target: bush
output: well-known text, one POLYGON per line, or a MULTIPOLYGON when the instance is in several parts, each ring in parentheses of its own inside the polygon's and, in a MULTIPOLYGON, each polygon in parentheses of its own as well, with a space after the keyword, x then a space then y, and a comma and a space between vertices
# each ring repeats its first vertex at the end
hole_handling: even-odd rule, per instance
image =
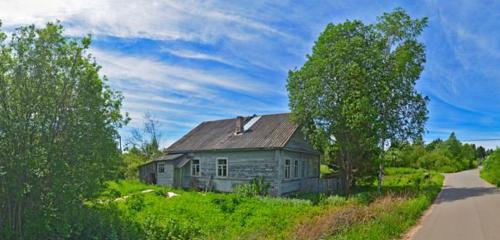
POLYGON ((239 195, 243 197, 261 196, 265 196, 269 195, 270 183, 266 182, 264 178, 262 177, 254 177, 250 183, 251 184, 242 184, 237 187, 235 192, 239 195))
POLYGON ((493 153, 489 155, 487 159, 483 162, 483 168, 481 172, 481 177, 487 181, 500 187, 500 148, 497 148, 493 153))
POLYGON ((190 222, 186 223, 169 218, 159 218, 155 216, 150 216, 145 219, 142 225, 142 229, 144 232, 144 239, 149 240, 155 240, 159 239, 166 240, 193 239, 202 239, 203 235, 196 223, 190 222))
POLYGON ((140 211, 145 207, 144 198, 142 194, 131 195, 127 200, 127 205, 129 209, 136 211, 140 211))

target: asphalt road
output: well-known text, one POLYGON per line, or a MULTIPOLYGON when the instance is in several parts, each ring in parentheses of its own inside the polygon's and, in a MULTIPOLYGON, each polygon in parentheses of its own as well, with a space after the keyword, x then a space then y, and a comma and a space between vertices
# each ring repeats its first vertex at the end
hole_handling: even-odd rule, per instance
POLYGON ((416 231, 412 239, 417 240, 473 240, 500 239, 500 190, 483 180, 479 176, 479 169, 450 174, 445 174, 445 180, 443 189, 430 210, 430 213, 423 218, 421 225, 416 231))

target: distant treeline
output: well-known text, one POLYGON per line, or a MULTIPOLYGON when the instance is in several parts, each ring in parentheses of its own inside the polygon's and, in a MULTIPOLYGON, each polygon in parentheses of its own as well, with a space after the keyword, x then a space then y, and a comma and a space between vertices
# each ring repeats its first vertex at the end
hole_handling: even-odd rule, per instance
POLYGON ((454 133, 451 133, 447 140, 438 139, 426 144, 422 140, 418 140, 413 143, 394 144, 387 152, 384 156, 384 160, 385 166, 396 167, 406 167, 421 168, 443 172, 454 172, 473 168, 477 167, 479 161, 485 158, 491 151, 481 146, 478 147, 473 144, 464 144, 459 141, 454 133))

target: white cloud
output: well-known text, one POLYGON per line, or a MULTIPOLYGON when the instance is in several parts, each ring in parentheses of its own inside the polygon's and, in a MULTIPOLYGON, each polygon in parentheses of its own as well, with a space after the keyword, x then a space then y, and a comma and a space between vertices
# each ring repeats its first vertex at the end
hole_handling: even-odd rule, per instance
POLYGON ((155 1, 143 0, 133 1, 107 0, 103 1, 57 0, 40 1, 36 0, 8 0, 0 2, 0 13, 6 26, 15 26, 34 23, 39 25, 50 21, 61 20, 65 25, 69 34, 80 36, 88 33, 129 38, 146 38, 162 40, 180 40, 210 42, 225 37, 235 40, 244 41, 256 38, 255 34, 249 33, 249 30, 257 30, 260 34, 286 36, 288 35, 270 26, 252 19, 221 11, 214 7, 210 1, 155 1))
POLYGON ((205 60, 219 62, 228 65, 229 65, 237 67, 241 66, 233 62, 229 61, 224 58, 220 56, 212 55, 199 52, 197 52, 186 50, 180 50, 172 49, 162 48, 162 51, 183 58, 201 60, 205 60))
POLYGON ((282 96, 269 85, 221 71, 200 70, 194 67, 178 66, 145 56, 134 56, 98 49, 92 49, 91 52, 98 63, 102 66, 101 73, 109 78, 110 84, 113 88, 122 92, 124 99, 122 108, 124 112, 129 112, 132 119, 129 126, 133 128, 140 128, 143 124, 143 116, 145 112, 149 112, 156 116, 165 126, 164 131, 169 132, 184 128, 183 133, 202 121, 255 113, 282 112, 287 110, 276 104, 267 103, 260 100, 270 97, 282 96), (238 97, 246 95, 250 97, 242 98, 238 97))
POLYGON ((259 94, 264 94, 261 89, 270 89, 271 94, 274 90, 270 85, 249 80, 237 75, 224 72, 220 70, 215 72, 170 64, 161 61, 146 57, 137 57, 114 52, 108 52, 93 48, 92 53, 96 58, 98 63, 104 66, 103 73, 109 77, 118 80, 126 79, 131 80, 141 80, 142 87, 165 88, 192 93, 196 95, 206 95, 213 92, 213 87, 216 87, 239 92, 259 94))

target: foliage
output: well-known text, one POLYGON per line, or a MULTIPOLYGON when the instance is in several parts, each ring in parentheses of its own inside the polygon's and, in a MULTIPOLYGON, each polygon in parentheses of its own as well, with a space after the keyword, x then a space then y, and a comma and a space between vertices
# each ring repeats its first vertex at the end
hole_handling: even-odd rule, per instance
POLYGON ((321 176, 327 175, 332 173, 334 172, 329 166, 325 164, 321 164, 320 167, 320 172, 321 176))
POLYGON ((376 171, 375 165, 384 146, 388 141, 393 142, 416 138, 422 134, 424 125, 427 118, 426 98, 416 91, 414 87, 421 73, 425 59, 424 45, 417 40, 427 23, 427 19, 411 19, 402 8, 392 12, 383 14, 376 24, 365 24, 360 21, 348 21, 337 24, 329 24, 316 41, 311 54, 307 56, 307 60, 301 68, 289 72, 287 85, 292 113, 292 119, 301 125, 306 135, 316 146, 334 159, 343 171, 344 187, 347 192, 353 183, 354 173, 359 176, 376 171))
POLYGON ((131 180, 138 179, 138 169, 140 165, 148 161, 148 159, 145 154, 142 153, 140 149, 139 149, 134 146, 125 153, 122 154, 123 164, 121 165, 120 172, 125 179, 129 179, 131 180))
POLYGON ((190 222, 179 222, 174 220, 170 218, 160 218, 157 216, 153 215, 147 217, 142 225, 141 225, 144 232, 144 239, 149 240, 153 240, 162 239, 166 240, 195 239, 203 239, 202 234, 199 227, 195 224, 191 224, 190 222))
POLYGON ((406 167, 421 168, 443 172, 454 172, 474 168, 477 166, 478 156, 484 156, 486 153, 482 150, 478 150, 474 144, 463 144, 459 141, 454 133, 451 133, 449 137, 446 141, 439 139, 433 141, 428 144, 424 144, 423 142, 416 142, 412 144, 405 144, 402 146, 393 147, 388 150, 384 156, 384 161, 386 166, 397 167, 406 167))
POLYGON ((80 40, 70 39, 63 36, 63 29, 61 25, 48 23, 44 28, 36 28, 32 25, 16 29, 8 39, 6 33, 0 32, 0 105, 0 221, 0 229, 4 232, 11 232, 13 237, 27 239, 58 239, 73 236, 77 230, 83 234, 87 231, 81 224, 90 218, 95 219, 98 214, 89 210, 82 205, 85 200, 95 198, 104 186, 104 181, 116 176, 116 168, 119 164, 120 157, 116 141, 118 137, 117 129, 128 120, 120 114, 122 96, 109 88, 106 78, 99 77, 99 67, 88 51, 91 41, 90 37, 85 37, 80 40), (74 219, 83 221, 77 223, 74 219))
POLYGON ((491 183, 496 185, 496 186, 500 187, 500 148, 498 148, 490 154, 484 162, 483 167, 481 171, 481 177, 491 183))
POLYGON ((354 194, 348 198, 337 196, 331 196, 323 199, 319 206, 323 207, 322 211, 316 214, 309 215, 293 228, 287 237, 291 239, 397 239, 411 227, 432 202, 440 191, 444 177, 440 174, 421 169, 405 168, 387 168, 382 196, 376 192, 377 181, 368 182, 361 187, 362 191, 354 194))
POLYGON ((123 161, 120 167, 121 178, 132 180, 138 179, 138 170, 139 166, 163 154, 160 150, 161 133, 159 129, 160 125, 158 121, 149 113, 144 114, 144 125, 142 129, 132 129, 132 137, 128 141, 125 153, 122 154, 123 161))
POLYGON ((143 128, 139 130, 134 128, 132 132, 132 137, 128 141, 127 145, 131 146, 131 150, 139 150, 135 152, 142 154, 145 159, 149 160, 161 154, 159 147, 162 136, 159 128, 161 124, 149 113, 145 113, 144 118, 144 123, 143 128))
POLYGON ((319 194, 307 194, 297 195, 293 198, 274 198, 255 196, 244 196, 240 194, 204 193, 147 185, 132 181, 109 182, 100 199, 104 203, 94 206, 102 209, 108 205, 115 206, 119 210, 121 218, 129 221, 141 239, 313 239, 330 237, 344 239, 348 236, 354 239, 366 239, 373 232, 379 231, 375 236, 379 239, 387 239, 394 238, 406 230, 430 204, 439 191, 443 178, 440 174, 421 169, 403 168, 387 168, 384 184, 385 192, 381 195, 375 192, 376 181, 368 182, 349 198, 343 196, 319 194), (104 201, 115 199, 110 197, 109 192, 118 192, 124 201, 104 201), (166 197, 166 192, 174 192, 179 195, 173 197, 166 197), (399 220, 403 225, 394 227, 399 220), (141 193, 145 190, 154 190, 153 192, 141 193))
POLYGON ((257 196, 265 196, 269 195, 269 190, 271 186, 270 183, 266 182, 264 178, 262 177, 254 177, 250 183, 248 184, 242 184, 237 187, 236 192, 239 196, 240 195, 244 197, 257 196))
POLYGON ((309 201, 304 200, 261 197, 244 197, 238 194, 206 193, 190 191, 147 185, 132 181, 108 182, 108 188, 99 199, 105 204, 116 203, 121 212, 121 216, 126 219, 133 219, 134 223, 139 226, 139 232, 144 235, 140 238, 153 239, 159 236, 176 236, 180 239, 191 239, 196 237, 206 239, 273 239, 280 238, 284 232, 304 215, 311 213, 318 212, 322 207, 315 206, 309 201), (121 196, 129 196, 120 201, 108 201, 115 199, 109 197, 110 190, 120 192, 121 196), (179 195, 172 197, 166 197, 165 192, 173 192, 179 195), (138 204, 136 195, 142 195, 142 203, 138 204), (140 193, 149 189, 155 192, 140 193), (135 209, 136 205, 140 205, 140 212, 135 209))

